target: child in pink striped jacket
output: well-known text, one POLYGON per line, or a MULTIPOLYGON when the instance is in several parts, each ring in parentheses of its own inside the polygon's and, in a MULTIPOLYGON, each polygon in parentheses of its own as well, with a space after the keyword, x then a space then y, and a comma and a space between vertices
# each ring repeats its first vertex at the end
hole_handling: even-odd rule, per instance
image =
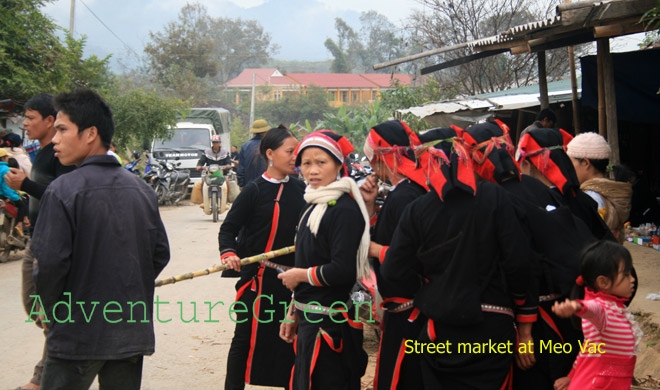
POLYGON ((624 304, 634 293, 634 278, 631 274, 632 266, 632 259, 628 250, 618 243, 609 241, 599 241, 586 248, 582 256, 581 274, 575 282, 584 292, 584 299, 568 300, 562 303, 556 302, 552 309, 554 313, 561 317, 568 317, 574 314, 582 318, 582 326, 584 337, 580 352, 568 377, 557 379, 554 386, 556 390, 572 389, 606 389, 611 390, 630 389, 636 358, 636 353, 642 334, 629 309, 624 304))

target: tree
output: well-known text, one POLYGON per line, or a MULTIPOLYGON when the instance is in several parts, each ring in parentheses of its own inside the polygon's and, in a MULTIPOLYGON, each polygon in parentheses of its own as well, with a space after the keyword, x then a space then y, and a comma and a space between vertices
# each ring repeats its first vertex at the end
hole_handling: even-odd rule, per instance
POLYGON ((331 65, 330 71, 333 73, 350 73, 351 69, 348 63, 348 61, 344 52, 330 37, 325 42, 326 48, 330 51, 334 58, 331 65))
POLYGON ((391 89, 382 91, 380 97, 380 102, 384 110, 390 113, 391 116, 396 117, 408 124, 411 129, 417 132, 428 129, 428 125, 425 121, 410 113, 402 115, 396 111, 399 110, 422 105, 427 102, 448 99, 452 99, 456 97, 456 90, 441 88, 439 83, 430 77, 423 85, 416 87, 405 85, 400 85, 397 80, 391 89))
POLYGON ((169 128, 175 126, 178 113, 185 113, 190 106, 190 102, 170 97, 153 88, 135 87, 129 79, 116 78, 109 86, 103 94, 113 112, 115 124, 115 131, 114 140, 120 147, 139 148, 146 141, 150 143, 154 138, 166 138, 170 135, 169 128))
MULTIPOLYGON (((408 40, 404 31, 400 31, 384 16, 372 10, 367 12, 363 12, 360 17, 360 28, 358 33, 341 18, 335 18, 335 27, 337 31, 337 41, 328 38, 325 43, 326 48, 330 51, 335 59, 333 63, 335 69, 349 69, 341 72, 332 70, 336 73, 344 73, 357 72, 362 73, 373 72, 373 65, 382 62, 408 54, 409 50, 408 40)), ((379 70, 386 73, 389 69, 379 70)))
MULTIPOLYGON (((418 31, 417 38, 422 40, 417 43, 428 49, 452 45, 496 35, 512 27, 548 17, 556 4, 549 0, 534 3, 530 0, 486 0, 477 2, 465 0, 422 0, 423 4, 433 11, 429 14, 414 13, 410 21, 411 28, 418 31)), ((474 61, 445 70, 445 82, 458 85, 460 93, 475 94, 495 91, 528 85, 536 81, 538 77, 537 57, 535 53, 512 55, 507 53, 474 61)), ((568 70, 567 54, 565 49, 558 49, 549 52, 546 69, 550 79, 557 79, 565 75, 568 70)), ((466 56, 472 53, 468 48, 444 53, 435 58, 438 63, 466 56)))
POLYGON ((35 94, 42 92, 54 93, 72 89, 77 86, 86 86, 97 89, 105 83, 110 75, 107 66, 109 56, 103 59, 93 56, 83 59, 84 37, 78 40, 68 37, 64 45, 56 35, 57 27, 52 20, 41 13, 40 8, 49 0, 0 0, 0 70, 0 87, 3 97, 9 97, 20 103, 25 101, 35 94))
POLYGON ((269 56, 277 51, 277 46, 270 43, 270 35, 264 32, 260 24, 255 21, 208 16, 207 8, 198 3, 188 4, 182 8, 176 21, 169 22, 162 32, 150 33, 150 41, 145 48, 149 63, 149 70, 159 82, 177 92, 179 96, 188 97, 191 90, 198 92, 204 89, 199 85, 222 84, 239 73, 246 67, 263 65, 269 56), (181 73, 186 81, 182 86, 180 77, 181 73), (198 86, 193 86, 191 82, 196 82, 198 86))
POLYGON ((257 106, 257 116, 267 118, 268 121, 274 125, 279 123, 290 124, 307 120, 314 124, 323 118, 323 114, 336 111, 328 103, 327 96, 323 88, 312 86, 307 89, 306 95, 298 94, 285 94, 284 97, 276 101, 265 101, 257 106))

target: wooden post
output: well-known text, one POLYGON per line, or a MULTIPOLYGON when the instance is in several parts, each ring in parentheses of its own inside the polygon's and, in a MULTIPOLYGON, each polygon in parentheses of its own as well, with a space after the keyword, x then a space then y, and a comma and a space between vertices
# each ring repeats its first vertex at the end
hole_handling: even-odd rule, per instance
POLYGON ((69 33, 72 38, 73 38, 74 34, 74 30, 75 10, 75 0, 71 0, 70 7, 70 26, 69 33))
POLYGON ((538 57, 538 63, 539 85, 540 99, 541 105, 541 109, 549 108, 549 103, 547 81, 546 64, 546 60, 545 51, 541 51, 537 53, 538 57))
POLYGON ((597 59, 598 99, 598 124, 599 134, 604 137, 607 137, 606 115, 605 102, 605 85, 604 80, 603 57, 606 50, 609 54, 609 40, 607 39, 601 39, 597 41, 597 59))
POLYGON ((518 109, 518 115, 516 127, 516 136, 515 143, 517 144, 519 143, 522 131, 524 129, 523 122, 524 113, 522 109, 518 109))
POLYGON ((255 93, 256 75, 257 74, 253 73, 252 78, 251 98, 250 115, 250 121, 249 126, 251 127, 254 122, 255 98, 255 93))
POLYGON ((579 109, 580 111, 577 88, 578 90, 577 84, 576 71, 574 50, 573 46, 569 46, 568 49, 569 60, 571 79, 572 101, 573 120, 574 132, 577 136, 581 131, 579 109))
POLYGON ((612 57, 610 52, 609 39, 605 39, 603 45, 603 76, 604 81, 606 114, 607 134, 607 139, 611 149, 611 155, 610 164, 615 165, 620 164, 619 144, 616 100, 613 62, 612 57))

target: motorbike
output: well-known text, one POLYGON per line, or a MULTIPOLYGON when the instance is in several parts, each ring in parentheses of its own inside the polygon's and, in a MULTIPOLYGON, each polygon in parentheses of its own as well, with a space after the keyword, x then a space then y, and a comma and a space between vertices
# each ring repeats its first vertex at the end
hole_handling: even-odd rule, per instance
POLYGON ((212 214, 213 222, 217 222, 219 215, 226 211, 228 203, 232 203, 235 199, 239 191, 236 181, 236 173, 231 170, 232 165, 221 166, 213 164, 208 167, 203 167, 202 188, 203 201, 202 206, 206 215, 212 214))
POLYGON ((133 153, 134 160, 132 162, 125 164, 124 168, 130 172, 138 176, 141 176, 141 173, 138 167, 139 162, 140 158, 140 152, 136 150, 133 153))
POLYGON ((18 211, 17 207, 5 200, 0 199, 0 262, 8 262, 11 252, 25 249, 26 245, 26 238, 16 238, 12 233, 16 224, 18 215, 18 211))
POLYGON ((158 164, 148 163, 146 171, 143 177, 146 182, 150 184, 158 196, 159 205, 170 203, 176 205, 187 195, 188 187, 190 180, 189 172, 175 169, 182 163, 179 162, 175 164, 171 162, 157 161, 158 164))

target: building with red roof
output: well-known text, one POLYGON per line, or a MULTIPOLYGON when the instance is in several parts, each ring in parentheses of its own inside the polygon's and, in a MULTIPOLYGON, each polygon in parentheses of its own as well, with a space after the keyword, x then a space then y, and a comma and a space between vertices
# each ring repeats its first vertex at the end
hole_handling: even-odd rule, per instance
POLYGON ((275 68, 267 69, 246 69, 225 85, 228 90, 234 90, 237 104, 246 98, 249 99, 252 86, 252 80, 254 75, 255 86, 258 90, 257 97, 258 101, 269 101, 278 100, 286 94, 306 94, 308 89, 313 86, 322 88, 326 91, 331 105, 336 107, 349 104, 356 105, 373 103, 383 90, 389 89, 397 80, 400 85, 413 85, 413 78, 406 74, 358 74, 336 73, 291 73, 284 75, 275 68))

